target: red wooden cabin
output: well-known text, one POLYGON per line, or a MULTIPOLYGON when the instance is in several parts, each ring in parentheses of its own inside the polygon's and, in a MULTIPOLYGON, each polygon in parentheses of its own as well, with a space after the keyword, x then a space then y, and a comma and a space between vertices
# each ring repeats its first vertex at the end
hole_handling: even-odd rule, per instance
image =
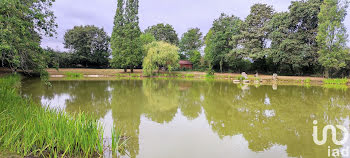
POLYGON ((193 64, 189 61, 185 60, 180 60, 179 62, 181 70, 183 68, 192 69, 193 68, 193 64))

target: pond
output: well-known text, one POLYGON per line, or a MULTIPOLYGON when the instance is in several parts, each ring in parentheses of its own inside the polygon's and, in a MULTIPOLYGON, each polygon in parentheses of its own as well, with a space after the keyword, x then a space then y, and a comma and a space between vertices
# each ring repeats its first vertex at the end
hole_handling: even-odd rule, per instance
MULTIPOLYGON (((69 113, 73 113, 81 111, 92 114, 104 124, 106 137, 110 136, 113 125, 121 129, 126 136, 130 137, 126 148, 128 157, 153 158, 186 157, 211 158, 215 157, 270 158, 298 157, 313 158, 328 157, 335 150, 343 151, 350 145, 349 141, 342 145, 336 145, 329 139, 325 145, 316 145, 313 140, 314 119, 318 121, 319 139, 321 138, 321 129, 327 125, 343 125, 349 128, 350 100, 350 91, 346 90, 331 89, 315 86, 306 87, 300 86, 279 86, 263 85, 259 86, 237 85, 229 81, 162 80, 156 79, 132 80, 86 81, 52 81, 52 87, 46 87, 38 79, 25 80, 22 86, 22 95, 31 97, 34 101, 51 108, 57 108, 69 113)), ((337 138, 342 139, 342 133, 338 132, 337 138)))

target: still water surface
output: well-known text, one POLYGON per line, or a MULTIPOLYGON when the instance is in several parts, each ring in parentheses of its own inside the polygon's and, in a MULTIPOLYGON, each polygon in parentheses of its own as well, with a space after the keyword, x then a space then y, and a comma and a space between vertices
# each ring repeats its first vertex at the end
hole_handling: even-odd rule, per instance
POLYGON ((323 146, 316 145, 313 141, 312 135, 313 121, 317 120, 320 131, 325 125, 344 125, 349 128, 350 100, 350 92, 345 90, 327 89, 320 87, 286 86, 248 86, 236 85, 228 81, 217 81, 213 82, 201 81, 173 80, 148 80, 87 81, 51 81, 53 86, 49 88, 45 86, 38 80, 26 80, 22 87, 22 95, 31 96, 36 102, 71 113, 82 111, 89 113, 104 123, 106 137, 110 136, 111 128, 115 125, 123 131, 125 135, 131 137, 128 143, 127 152, 130 157, 151 158, 222 158, 226 157, 257 158, 275 158, 294 157, 317 158, 328 157, 328 146, 337 149, 344 149, 349 143, 343 146, 335 146, 330 140, 323 146))

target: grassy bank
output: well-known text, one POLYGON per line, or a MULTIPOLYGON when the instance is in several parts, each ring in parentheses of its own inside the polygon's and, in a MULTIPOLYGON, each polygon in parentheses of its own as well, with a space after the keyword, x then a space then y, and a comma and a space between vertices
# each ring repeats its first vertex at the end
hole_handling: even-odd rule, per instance
MULTIPOLYGON (((135 69, 133 73, 125 73, 120 69, 76 69, 59 69, 59 72, 55 69, 48 69, 49 74, 52 78, 50 80, 74 79, 79 80, 110 80, 124 78, 136 79, 140 79, 144 78, 143 74, 141 69, 135 69), (72 77, 68 74, 77 74, 75 75, 80 77, 72 77)), ((321 77, 305 76, 278 76, 277 80, 273 79, 272 75, 267 75, 261 74, 257 77, 254 76, 254 74, 249 74, 248 77, 249 83, 271 84, 292 85, 308 84, 309 85, 316 85, 335 84, 350 85, 350 80, 345 78, 343 79, 326 79, 321 77)), ((151 77, 156 78, 165 79, 165 78, 188 79, 199 79, 222 80, 238 80, 243 81, 241 74, 235 73, 216 73, 212 76, 208 76, 206 72, 188 71, 176 71, 170 74, 167 72, 162 72, 151 77)))
MULTIPOLYGON (((104 147, 103 140, 103 129, 100 123, 87 115, 82 113, 71 116, 63 112, 43 108, 30 100, 22 98, 18 93, 18 89, 20 85, 20 75, 8 75, 0 78, 0 152, 5 152, 15 153, 22 156, 49 157, 95 157, 103 154, 104 147)), ((117 143, 112 146, 117 150, 119 141, 113 141, 117 143)), ((114 140, 120 140, 120 135, 115 135, 114 140)))
MULTIPOLYGON (((104 77, 114 77, 117 75, 122 77, 123 76, 131 76, 127 73, 124 73, 123 70, 119 69, 88 69, 68 68, 63 68, 58 71, 55 69, 47 69, 50 75, 61 75, 64 77, 68 77, 67 73, 76 73, 86 75, 100 75, 104 77)), ((320 77, 300 76, 278 76, 279 79, 284 80, 300 80, 311 79, 311 81, 321 81, 324 79, 320 77)), ((206 76, 207 72, 189 71, 174 71, 173 74, 185 76, 186 74, 190 74, 195 76, 196 77, 206 76)), ((241 74, 235 73, 215 73, 215 77, 218 78, 225 78, 230 77, 231 79, 234 78, 241 76, 241 74)), ((272 79, 272 75, 266 75, 262 74, 258 76, 264 80, 272 79)), ((142 69, 134 69, 134 74, 143 76, 142 75, 142 69)), ((165 74, 168 72, 163 72, 160 74, 165 74)), ((252 73, 250 76, 254 76, 252 73)))

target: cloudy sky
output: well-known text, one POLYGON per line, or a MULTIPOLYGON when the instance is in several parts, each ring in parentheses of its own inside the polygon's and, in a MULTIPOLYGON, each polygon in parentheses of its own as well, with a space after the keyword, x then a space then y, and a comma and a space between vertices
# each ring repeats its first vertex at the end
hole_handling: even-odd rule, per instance
MULTIPOLYGON (((190 28, 196 27, 200 28, 203 33, 206 34, 210 28, 214 19, 218 18, 221 13, 232 14, 244 19, 250 13, 250 6, 256 3, 265 3, 274 6, 275 11, 287 11, 291 1, 289 0, 140 0, 140 26, 142 31, 149 26, 159 23, 168 23, 173 25, 178 34, 179 37, 190 28)), ((65 32, 77 25, 93 25, 104 28, 107 33, 111 35, 113 24, 113 20, 117 4, 117 0, 56 0, 52 9, 53 9, 57 18, 58 28, 57 30, 58 34, 55 38, 44 38, 42 44, 45 48, 47 46, 57 50, 64 50, 63 41, 63 37, 65 32)), ((346 16, 345 24, 350 32, 350 16, 346 16)), ((350 47, 350 42, 347 43, 350 47)))

